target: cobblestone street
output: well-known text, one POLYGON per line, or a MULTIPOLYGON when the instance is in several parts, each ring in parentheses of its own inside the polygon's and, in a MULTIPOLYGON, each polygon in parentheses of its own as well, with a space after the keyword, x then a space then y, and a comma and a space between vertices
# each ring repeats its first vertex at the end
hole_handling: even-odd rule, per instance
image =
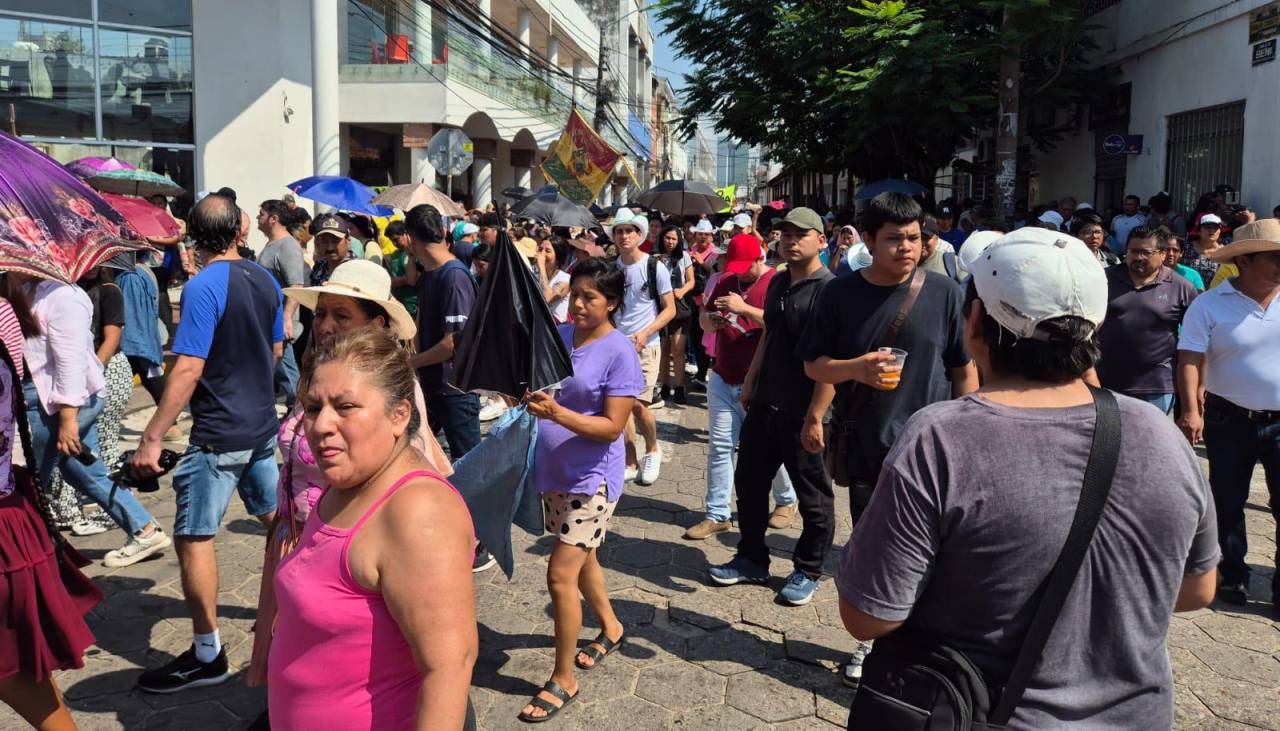
MULTIPOLYGON (((560 728, 641 731, 648 729, 843 729, 852 692, 841 684, 836 664, 847 657, 854 642, 841 626, 832 582, 824 580, 813 603, 800 609, 781 606, 773 598, 790 566, 787 556, 798 530, 772 532, 774 585, 709 589, 704 578, 707 565, 730 559, 736 531, 699 543, 682 540, 683 530, 701 519, 706 453, 705 412, 698 394, 687 408, 669 407, 658 412, 665 456, 661 481, 651 487, 628 486, 601 552, 614 605, 627 628, 628 643, 598 669, 580 673, 581 697, 553 724, 560 728)), ((83 668, 57 678, 82 729, 245 729, 266 708, 265 690, 244 688, 239 674, 225 685, 172 695, 146 695, 133 689, 141 668, 157 666, 188 647, 191 639, 174 552, 124 569, 107 570, 95 563, 122 540, 118 531, 74 542, 95 562, 88 570, 108 596, 89 618, 99 643, 88 651, 83 668)), ((1244 608, 1215 607, 1174 617, 1169 642, 1176 678, 1175 697, 1178 729, 1280 729, 1280 624, 1271 619, 1269 605, 1257 600, 1244 608)), ((524 728, 515 715, 552 671, 552 627, 544 571, 553 536, 535 540, 516 529, 516 573, 509 582, 497 568, 475 577, 481 655, 474 672, 472 697, 482 730, 524 728)), ((219 626, 234 669, 242 671, 249 659, 265 532, 234 498, 216 547, 221 574, 219 626)), ((1259 470, 1247 516, 1255 599, 1266 599, 1274 564, 1273 527, 1259 470)), ((142 498, 164 525, 171 526, 175 505, 166 481, 161 491, 142 498)), ((826 563, 829 574, 850 531, 846 495, 839 491, 836 545, 826 563)), ((151 409, 135 411, 125 420, 124 439, 135 440, 151 409)), ((16 716, 0 706, 0 728, 21 728, 16 716)), ((584 639, 599 632, 588 617, 584 639)))

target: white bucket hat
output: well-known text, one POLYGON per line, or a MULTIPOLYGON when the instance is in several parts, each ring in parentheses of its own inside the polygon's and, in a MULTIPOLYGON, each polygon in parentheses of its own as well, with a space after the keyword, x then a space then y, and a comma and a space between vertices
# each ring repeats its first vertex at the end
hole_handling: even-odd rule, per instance
POLYGON ((1071 316, 1082 318, 1097 328, 1105 317, 1108 304, 1107 276, 1090 249, 1081 241, 1067 234, 1036 227, 1025 227, 993 241, 972 265, 974 283, 986 312, 1004 328, 1021 338, 1046 339, 1046 335, 1037 329, 1041 322, 1060 317, 1071 316))
POLYGON ((335 268, 330 278, 325 284, 311 287, 290 287, 283 290, 284 296, 289 297, 304 307, 314 310, 320 294, 329 294, 374 302, 384 309, 390 318, 392 327, 398 340, 413 340, 417 331, 416 324, 404 306, 391 295, 391 276, 383 267, 369 260, 357 259, 342 263, 335 268))

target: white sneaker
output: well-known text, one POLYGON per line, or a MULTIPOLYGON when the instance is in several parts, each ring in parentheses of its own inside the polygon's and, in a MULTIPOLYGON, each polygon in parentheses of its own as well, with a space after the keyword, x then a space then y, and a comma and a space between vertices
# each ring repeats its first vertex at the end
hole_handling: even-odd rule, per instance
POLYGON ((83 518, 73 522, 70 529, 72 534, 79 537, 83 537, 101 534, 109 531, 108 527, 100 522, 86 518, 83 518))
POLYGON ((495 420, 509 409, 507 405, 501 398, 494 398, 487 403, 479 412, 479 420, 482 422, 487 422, 495 420))
POLYGON ((123 547, 108 552, 104 558, 103 565, 112 568, 129 566, 165 549, 171 545, 172 541, 158 525, 149 537, 133 536, 123 547))
POLYGON ((635 481, 640 471, 635 467, 627 466, 624 471, 624 482, 631 482, 635 481))
POLYGON ((659 451, 645 454, 641 459, 639 475, 635 482, 640 485, 650 485, 655 483, 659 477, 662 459, 662 454, 660 450, 659 451))
POLYGON ((697 374, 697 364, 693 362, 686 362, 684 369, 687 376, 693 376, 697 374))

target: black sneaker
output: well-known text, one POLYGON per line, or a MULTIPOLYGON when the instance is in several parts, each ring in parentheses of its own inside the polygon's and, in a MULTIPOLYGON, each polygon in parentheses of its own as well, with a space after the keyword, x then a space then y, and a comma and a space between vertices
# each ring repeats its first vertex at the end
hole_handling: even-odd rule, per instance
POLYGON ((165 666, 142 673, 138 680, 138 687, 145 692, 169 694, 191 688, 221 684, 230 678, 225 646, 214 660, 208 663, 202 663, 195 658, 194 645, 165 666))
POLYGON ((674 387, 673 397, 673 401, 678 405, 682 406, 687 405, 686 389, 682 386, 674 387))
POLYGON ((476 552, 475 557, 473 561, 472 572, 477 573, 490 569, 496 565, 496 559, 492 554, 481 546, 476 552))
POLYGON ((663 384, 660 388, 658 398, 658 400, 665 400, 671 396, 671 388, 668 384, 663 384))
POLYGON ((1216 598, 1227 604, 1236 605, 1245 605, 1248 601, 1248 595, 1247 584, 1244 582, 1239 582, 1223 581, 1217 588, 1216 598))

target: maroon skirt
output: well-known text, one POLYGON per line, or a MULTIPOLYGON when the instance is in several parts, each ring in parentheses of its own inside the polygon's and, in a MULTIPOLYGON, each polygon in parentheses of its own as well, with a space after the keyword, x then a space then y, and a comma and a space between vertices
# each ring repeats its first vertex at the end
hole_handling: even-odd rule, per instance
POLYGON ((34 487, 28 472, 20 467, 14 467, 16 490, 0 500, 0 679, 21 672, 41 683, 58 670, 83 667, 83 652, 95 640, 83 616, 102 600, 103 594, 92 581, 82 573, 74 562, 83 561, 68 545, 64 552, 56 552, 45 525, 32 498, 34 487))

